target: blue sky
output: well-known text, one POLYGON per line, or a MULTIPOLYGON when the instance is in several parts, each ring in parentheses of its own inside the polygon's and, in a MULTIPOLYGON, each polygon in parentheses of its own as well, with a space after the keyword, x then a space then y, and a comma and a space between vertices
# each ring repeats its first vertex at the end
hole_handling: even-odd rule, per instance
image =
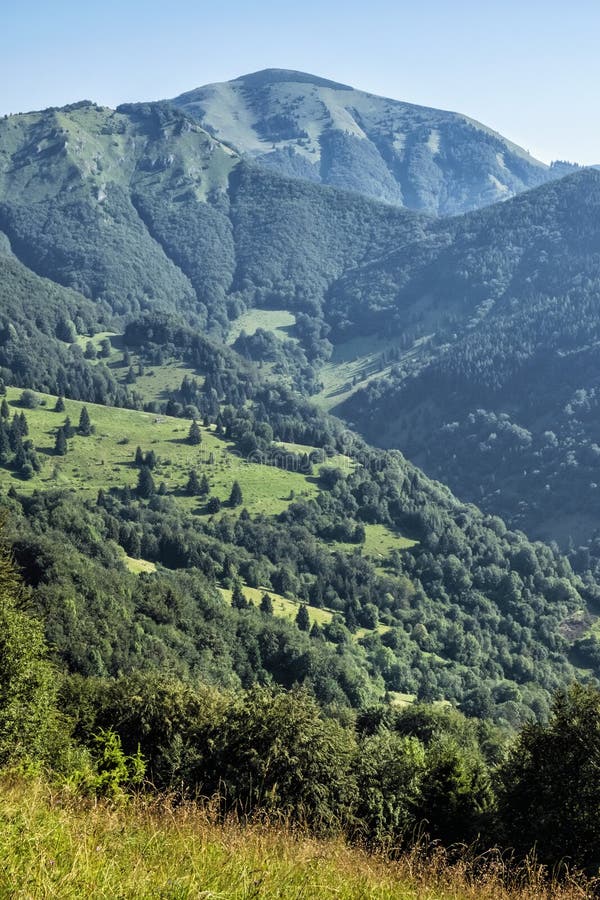
POLYGON ((457 110, 483 121, 546 161, 557 158, 600 164, 600 120, 597 96, 600 86, 600 2, 574 0, 570 3, 507 0, 503 3, 466 0, 394 2, 379 0, 287 3, 268 0, 223 0, 219 3, 183 0, 126 0, 89 3, 66 0, 5 0, 0 17, 0 113, 25 111, 87 98, 112 106, 122 102, 169 97, 205 83, 224 80, 265 67, 294 68, 329 77, 380 94, 432 106, 457 110))

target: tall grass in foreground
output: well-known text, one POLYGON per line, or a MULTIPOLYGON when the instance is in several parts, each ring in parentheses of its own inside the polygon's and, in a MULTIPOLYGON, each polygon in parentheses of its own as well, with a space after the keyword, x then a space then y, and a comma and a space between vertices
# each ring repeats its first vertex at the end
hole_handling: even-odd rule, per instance
POLYGON ((54 793, 45 784, 3 781, 0 786, 0 898, 166 898, 202 898, 206 900, 264 898, 304 900, 370 898, 404 900, 461 900, 466 897, 487 900, 537 900, 550 897, 571 900, 593 896, 592 885, 573 879, 562 886, 547 883, 536 867, 525 868, 509 880, 503 862, 495 855, 481 861, 475 877, 472 863, 449 863, 441 852, 427 858, 415 851, 392 863, 348 847, 342 840, 319 840, 281 828, 267 825, 218 824, 210 812, 191 805, 176 808, 166 800, 138 800, 122 808, 101 804, 95 805, 54 793))

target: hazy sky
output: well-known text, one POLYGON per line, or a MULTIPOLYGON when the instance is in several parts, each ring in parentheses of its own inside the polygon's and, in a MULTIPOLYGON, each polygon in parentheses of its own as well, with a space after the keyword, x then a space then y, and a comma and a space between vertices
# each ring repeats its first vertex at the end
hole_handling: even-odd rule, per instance
POLYGON ((311 72, 389 97, 463 112, 491 126, 546 161, 559 158, 586 163, 600 163, 600 119, 596 97, 600 88, 600 4, 597 0, 496 2, 399 0, 305 0, 291 4, 281 0, 223 0, 219 3, 185 0, 97 0, 93 2, 66 0, 0 0, 0 113, 25 111, 87 98, 113 107, 121 102, 171 97, 197 86, 268 67, 291 68, 311 72))

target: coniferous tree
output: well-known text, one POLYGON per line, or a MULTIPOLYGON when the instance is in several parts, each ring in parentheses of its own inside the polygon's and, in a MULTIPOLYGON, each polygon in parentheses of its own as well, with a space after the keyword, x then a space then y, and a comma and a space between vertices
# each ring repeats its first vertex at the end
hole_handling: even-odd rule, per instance
POLYGON ((10 410, 6 398, 3 398, 2 402, 0 406, 0 418, 7 420, 10 416, 10 410))
POLYGON ((135 384, 136 378, 135 372, 132 366, 130 365, 125 379, 126 383, 130 385, 135 384))
POLYGON ((240 610, 247 609, 249 605, 242 588, 241 582, 237 578, 233 585, 232 596, 232 607, 240 610))
POLYGON ((90 418, 86 407, 84 406, 81 410, 78 428, 78 433, 82 436, 90 436, 92 433, 92 427, 90 418))
POLYGON ((298 610, 295 621, 296 621, 296 624, 300 630, 305 632, 309 632, 311 627, 309 613, 306 604, 301 604, 298 610))
POLYGON ((229 499, 230 506, 235 507, 241 505, 243 501, 243 497, 241 489, 239 484, 237 480, 233 483, 229 499))
POLYGON ((215 496, 209 498, 207 505, 207 509, 209 513, 214 514, 220 511, 221 507, 221 502, 219 498, 215 496))
POLYGON ((75 430, 72 424, 69 415, 65 419, 63 426, 62 425, 66 438, 68 439, 74 436, 75 430))
POLYGON ((189 431, 188 436, 188 440, 190 444, 195 445, 199 445, 202 440, 200 429, 196 420, 194 420, 191 425, 189 431))
POLYGON ((5 465, 8 460, 11 449, 8 432, 3 422, 1 423, 0 430, 0 462, 5 465))
POLYGON ((191 496, 199 496, 201 493, 201 486, 196 470, 192 469, 190 472, 188 480, 186 487, 186 493, 191 496))
POLYGON ((136 489, 138 497, 146 499, 150 498, 155 492, 155 487, 151 472, 149 468, 144 465, 140 470, 136 489))
POLYGON ((199 492, 201 496, 207 495, 210 491, 210 487, 208 479, 204 472, 200 480, 200 485, 199 492))
POLYGON ((53 411, 61 413, 65 411, 65 405, 64 398, 61 394, 57 398, 53 411))
POLYGON ((66 455, 67 451, 67 442, 65 434, 63 427, 59 427, 56 434, 55 446, 54 451, 56 455, 61 456, 66 455))
POLYGON ((260 604, 260 611, 268 615, 272 615, 274 610, 273 609, 273 603, 271 598, 269 594, 265 592, 262 596, 260 604))
POLYGON ((136 467, 140 467, 144 465, 144 455, 140 446, 137 446, 134 459, 134 463, 136 467))

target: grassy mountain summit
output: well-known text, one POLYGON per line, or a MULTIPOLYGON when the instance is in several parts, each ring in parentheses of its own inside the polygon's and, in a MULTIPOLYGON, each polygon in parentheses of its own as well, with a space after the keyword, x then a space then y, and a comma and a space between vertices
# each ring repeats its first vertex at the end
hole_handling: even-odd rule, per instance
POLYGON ((225 83, 206 85, 183 94, 171 102, 197 120, 217 138, 236 148, 238 152, 282 173, 355 191, 369 197, 429 213, 445 215, 459 213, 507 198, 554 177, 553 169, 533 158, 527 152, 485 126, 461 114, 429 108, 377 96, 309 74, 281 69, 266 69, 225 83))

